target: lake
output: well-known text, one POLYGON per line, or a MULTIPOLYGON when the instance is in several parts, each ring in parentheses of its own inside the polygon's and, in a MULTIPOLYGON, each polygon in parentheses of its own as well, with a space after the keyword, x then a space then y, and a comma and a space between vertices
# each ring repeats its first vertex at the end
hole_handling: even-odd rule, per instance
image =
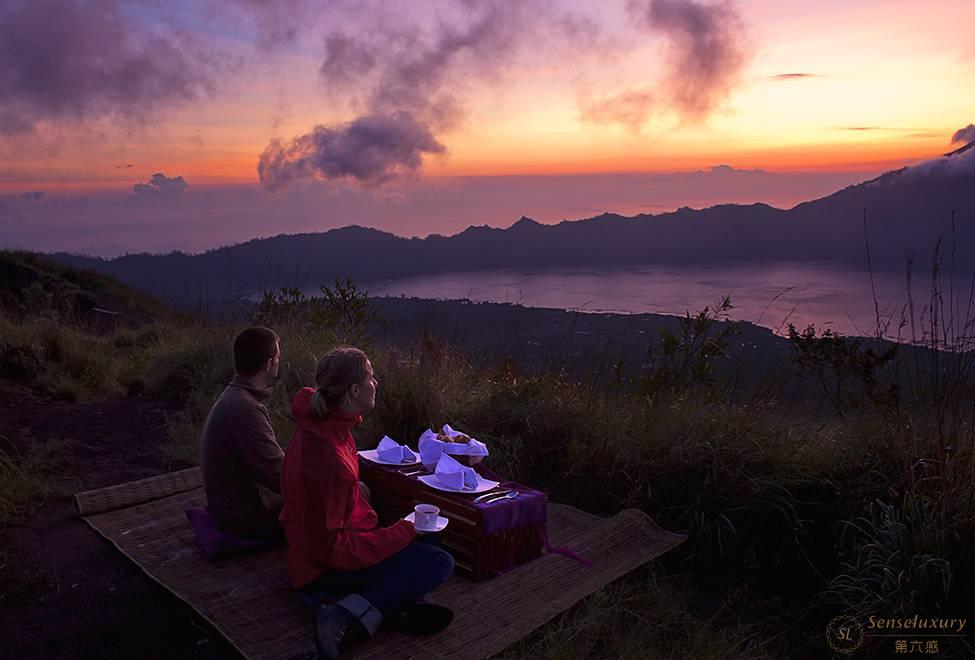
MULTIPOLYGON (((572 270, 539 272, 485 271, 434 275, 362 284, 371 296, 411 297, 517 303, 521 305, 592 312, 685 314, 718 304, 725 295, 732 297, 731 319, 750 321, 784 334, 790 322, 801 329, 811 324, 848 335, 868 335, 876 333, 877 317, 869 272, 865 269, 844 268, 834 264, 782 263, 778 264, 644 267, 621 270, 572 270)), ((885 336, 897 339, 900 322, 910 317, 905 273, 875 272, 872 278, 880 317, 889 326, 885 336)), ((922 327, 930 326, 931 272, 913 274, 912 291, 917 339, 922 337, 922 327)), ((972 275, 954 277, 955 319, 971 318, 972 275)), ((953 287, 947 273, 942 279, 945 318, 949 319, 948 299, 953 287)), ((911 339, 911 324, 904 325, 899 331, 902 338, 911 339)))

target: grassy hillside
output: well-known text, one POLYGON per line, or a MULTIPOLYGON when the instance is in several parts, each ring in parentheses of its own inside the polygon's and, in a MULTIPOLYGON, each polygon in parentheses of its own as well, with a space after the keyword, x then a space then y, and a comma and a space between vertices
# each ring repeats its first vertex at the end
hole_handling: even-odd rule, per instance
MULTIPOLYGON (((459 351, 432 336, 418 337, 410 349, 376 348, 366 333, 374 309, 352 288, 333 302, 292 304, 285 296, 268 296, 254 317, 282 335, 282 375, 268 406, 282 445, 291 437, 289 402, 297 388, 312 383, 316 358, 341 341, 370 350, 380 384, 376 409, 357 430, 360 445, 373 446, 383 434, 412 443, 424 429, 448 422, 489 444, 492 469, 545 490, 551 499, 604 515, 637 506, 666 528, 690 534, 688 542, 660 562, 625 577, 509 650, 504 657, 824 657, 826 624, 835 616, 967 616, 972 607, 967 594, 975 583, 975 412, 970 354, 935 336, 934 364, 901 365, 898 353, 882 354, 840 337, 796 332, 792 340, 797 367, 822 388, 820 398, 798 401, 777 396, 788 383, 770 382, 745 392, 717 377, 711 366, 728 341, 715 309, 685 320, 676 331, 648 340, 651 358, 638 374, 625 376, 610 365, 581 379, 558 373, 522 374, 512 364, 475 365, 459 351)), ((210 404, 232 374, 230 345, 237 328, 183 318, 106 279, 55 266, 28 254, 2 253, 0 273, 28 285, 4 288, 0 341, 3 378, 55 397, 81 400, 128 396, 156 397, 170 402, 170 451, 191 461, 196 457, 198 432, 210 404), (108 324, 94 308, 119 312, 108 324)), ((22 511, 25 489, 4 478, 3 502, 22 511)), ((0 469, 31 477, 32 461, 7 459, 0 469)), ((963 639, 943 642, 955 656, 966 652, 963 639)), ((867 643, 882 654, 893 641, 876 637, 867 643)))

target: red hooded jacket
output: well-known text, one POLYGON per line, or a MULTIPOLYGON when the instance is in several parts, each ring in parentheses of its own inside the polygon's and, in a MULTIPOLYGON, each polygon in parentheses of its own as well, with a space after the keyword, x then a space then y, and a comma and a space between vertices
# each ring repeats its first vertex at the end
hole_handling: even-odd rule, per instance
POLYGON ((292 411, 297 429, 285 453, 281 476, 282 494, 285 502, 280 519, 288 540, 287 571, 292 582, 297 589, 305 586, 326 571, 362 569, 376 564, 409 545, 416 535, 413 525, 404 519, 386 528, 377 528, 377 514, 360 493, 358 459, 352 428, 362 420, 362 416, 339 411, 331 413, 326 420, 315 420, 309 414, 309 402, 314 392, 313 388, 304 388, 293 398, 292 411))

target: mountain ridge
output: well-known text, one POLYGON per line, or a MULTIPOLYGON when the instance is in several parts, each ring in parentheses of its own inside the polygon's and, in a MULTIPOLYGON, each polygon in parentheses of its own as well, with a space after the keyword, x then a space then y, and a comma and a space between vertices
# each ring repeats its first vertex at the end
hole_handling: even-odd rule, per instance
POLYGON ((942 239, 954 237, 955 258, 970 263, 975 260, 975 172, 966 171, 973 152, 966 146, 936 160, 890 172, 785 210, 764 203, 716 205, 701 209, 682 207, 667 213, 628 216, 607 212, 592 217, 547 225, 524 215, 508 227, 470 226, 455 235, 405 238, 386 231, 354 224, 328 231, 258 238, 193 255, 176 251, 163 256, 141 253, 106 259, 60 253, 51 256, 74 266, 100 271, 172 303, 184 306, 191 301, 224 301, 267 289, 316 286, 347 277, 363 282, 476 270, 576 268, 678 263, 812 261, 864 266, 868 241, 873 268, 903 270, 910 253, 925 260, 932 257, 942 239))

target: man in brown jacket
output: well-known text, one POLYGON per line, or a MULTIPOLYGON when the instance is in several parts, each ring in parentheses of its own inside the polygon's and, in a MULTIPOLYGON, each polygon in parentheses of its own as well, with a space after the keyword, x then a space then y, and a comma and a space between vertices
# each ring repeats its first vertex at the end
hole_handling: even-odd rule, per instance
POLYGON ((200 452, 201 472, 206 494, 206 508, 215 525, 223 532, 240 538, 284 540, 277 517, 282 507, 280 480, 283 452, 276 440, 264 402, 271 394, 271 386, 278 376, 280 361, 279 338, 271 329, 251 326, 240 333, 234 343, 235 377, 213 405, 203 427, 200 452))

